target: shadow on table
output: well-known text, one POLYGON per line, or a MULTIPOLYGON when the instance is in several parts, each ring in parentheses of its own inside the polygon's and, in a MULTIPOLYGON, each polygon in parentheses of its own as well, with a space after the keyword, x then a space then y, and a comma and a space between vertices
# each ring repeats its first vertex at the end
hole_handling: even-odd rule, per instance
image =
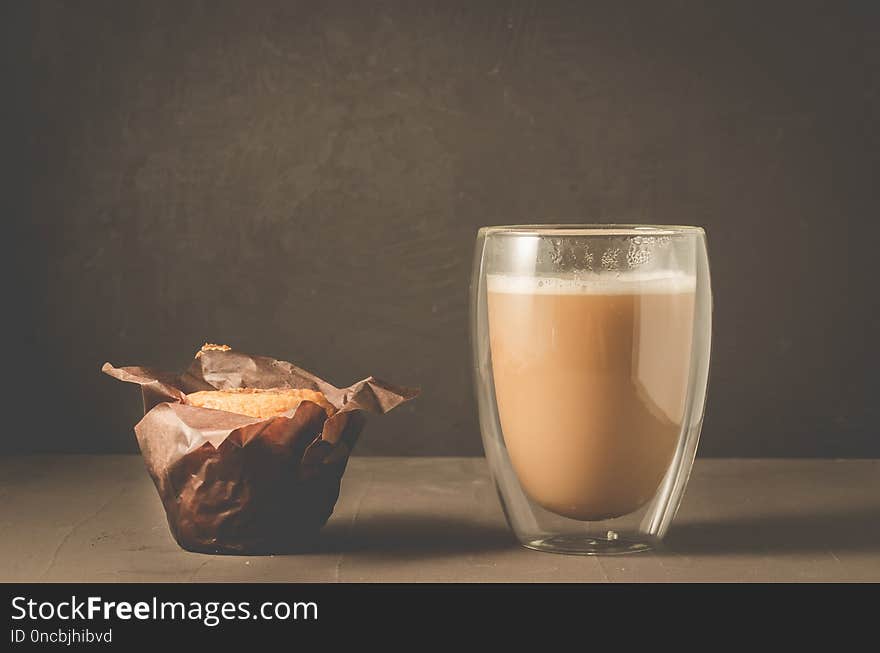
POLYGON ((390 513, 375 515, 358 520, 353 523, 331 522, 323 529, 318 548, 325 552, 363 552, 392 557, 481 552, 509 549, 516 546, 516 542, 508 529, 502 525, 495 525, 478 521, 443 517, 432 518, 423 514, 406 514, 390 513))
POLYGON ((811 514, 744 517, 721 521, 673 524, 661 550, 672 553, 710 555, 716 554, 833 551, 880 551, 880 506, 870 506, 840 512, 811 514))

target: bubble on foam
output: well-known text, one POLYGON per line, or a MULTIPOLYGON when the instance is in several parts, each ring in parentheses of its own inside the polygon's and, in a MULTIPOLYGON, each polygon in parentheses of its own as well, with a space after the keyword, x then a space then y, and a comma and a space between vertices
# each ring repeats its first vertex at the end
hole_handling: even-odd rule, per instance
POLYGON ((636 272, 598 273, 594 272, 548 276, 524 276, 491 274, 487 275, 487 287, 490 292, 518 294, 614 294, 675 293, 694 292, 696 287, 696 277, 685 272, 636 272))

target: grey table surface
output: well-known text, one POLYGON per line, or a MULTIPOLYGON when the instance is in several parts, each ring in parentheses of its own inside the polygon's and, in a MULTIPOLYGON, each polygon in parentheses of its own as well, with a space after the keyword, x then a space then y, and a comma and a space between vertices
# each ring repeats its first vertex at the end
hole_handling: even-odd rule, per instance
POLYGON ((214 556, 185 552, 172 540, 156 492, 138 456, 29 456, 0 458, 0 581, 258 581, 365 582, 456 581, 473 582, 880 581, 880 460, 698 459, 686 496, 662 550, 617 557, 573 557, 530 551, 518 546, 509 533, 483 458, 352 458, 344 478, 340 500, 322 535, 325 544, 318 552, 258 557, 214 556))

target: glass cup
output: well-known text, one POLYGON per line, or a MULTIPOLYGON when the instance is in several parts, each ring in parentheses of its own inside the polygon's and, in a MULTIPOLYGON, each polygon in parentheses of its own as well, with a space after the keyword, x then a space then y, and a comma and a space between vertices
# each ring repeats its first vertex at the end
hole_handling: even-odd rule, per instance
POLYGON ((471 289, 471 334, 480 425, 486 457, 508 522, 522 546, 543 551, 573 554, 618 554, 651 549, 664 537, 682 499, 694 459, 703 419, 710 352, 712 302, 705 233, 700 227, 631 225, 559 225, 485 226, 478 233, 471 289))

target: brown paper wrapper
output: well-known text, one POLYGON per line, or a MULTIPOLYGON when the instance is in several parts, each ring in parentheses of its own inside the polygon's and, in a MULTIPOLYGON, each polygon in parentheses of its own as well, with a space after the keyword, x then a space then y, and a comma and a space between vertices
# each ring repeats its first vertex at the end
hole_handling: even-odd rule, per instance
POLYGON ((203 348, 185 373, 177 375, 139 367, 115 367, 106 362, 101 371, 117 379, 141 385, 145 416, 134 428, 142 456, 162 500, 172 534, 182 548, 200 553, 263 554, 293 551, 308 545, 332 513, 349 455, 364 426, 364 413, 385 413, 419 394, 415 389, 394 386, 372 377, 341 389, 288 362, 236 352, 203 348), (184 404, 184 395, 201 390, 242 388, 300 388, 320 391, 338 411, 328 418, 322 407, 305 400, 296 409, 267 420, 184 404))

